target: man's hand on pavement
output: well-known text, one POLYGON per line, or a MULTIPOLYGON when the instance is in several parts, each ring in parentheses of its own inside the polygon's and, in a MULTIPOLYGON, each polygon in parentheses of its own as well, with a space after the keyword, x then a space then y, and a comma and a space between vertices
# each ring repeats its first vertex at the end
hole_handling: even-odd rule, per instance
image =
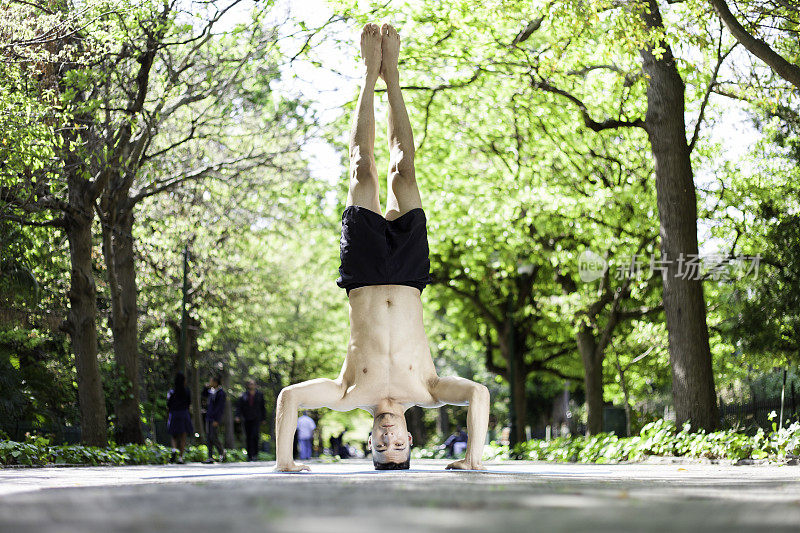
POLYGON ((462 470, 487 470, 480 462, 476 463, 471 462, 466 459, 462 459, 457 461, 453 462, 446 466, 447 470, 453 469, 462 470))
POLYGON ((293 463, 282 465, 276 463, 275 471, 280 472, 291 472, 310 471, 310 467, 306 464, 291 462, 293 463))

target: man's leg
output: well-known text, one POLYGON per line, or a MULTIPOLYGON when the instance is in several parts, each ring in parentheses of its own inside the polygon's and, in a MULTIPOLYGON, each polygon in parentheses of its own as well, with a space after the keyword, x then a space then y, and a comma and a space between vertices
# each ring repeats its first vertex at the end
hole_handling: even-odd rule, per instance
POLYGON ((261 422, 257 420, 253 422, 252 435, 252 443, 253 457, 253 461, 257 461, 258 457, 260 445, 260 430, 261 422))
POLYGON ((416 183, 414 163, 415 150, 412 130, 401 91, 399 80, 398 62, 400 37, 392 25, 384 24, 381 29, 382 39, 382 55, 381 76, 386 84, 389 109, 388 116, 388 136, 390 159, 387 179, 388 185, 386 212, 386 220, 393 220, 413 209, 422 207, 420 193, 416 183))
POLYGON ((258 454, 259 420, 252 420, 250 421, 245 421, 246 435, 248 459, 251 461, 255 461, 258 454))
POLYGON ((215 447, 216 433, 216 429, 213 425, 212 420, 206 420, 206 436, 207 458, 208 461, 212 461, 215 447))
POLYGON ((245 420, 244 423, 246 439, 246 448, 249 461, 254 461, 254 456, 253 449, 252 445, 254 433, 253 428, 253 422, 245 420))
POLYGON ((313 453, 312 448, 312 439, 301 439, 301 459, 305 460, 310 459, 313 453))
POLYGON ((361 36, 361 45, 362 57, 366 66, 366 70, 352 126, 350 141, 350 165, 349 174, 350 182, 346 206, 355 205, 362 206, 381 215, 381 209, 378 194, 377 168, 374 157, 375 127, 374 112, 374 87, 380 73, 381 57, 381 33, 378 25, 369 23, 364 26, 361 36))
POLYGON ((220 426, 214 427, 214 435, 216 446, 218 451, 219 459, 220 461, 224 462, 226 458, 226 454, 224 446, 222 442, 219 438, 219 434, 220 426))

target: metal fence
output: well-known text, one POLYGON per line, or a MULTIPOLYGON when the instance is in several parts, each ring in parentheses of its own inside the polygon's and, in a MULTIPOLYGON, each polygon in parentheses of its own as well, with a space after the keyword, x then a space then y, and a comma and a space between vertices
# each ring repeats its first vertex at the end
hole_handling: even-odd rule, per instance
MULTIPOLYGON (((778 418, 781 412, 781 398, 755 398, 749 402, 726 404, 720 404, 719 409, 721 428, 735 428, 749 430, 755 430, 760 427, 766 430, 772 430, 772 423, 779 424, 778 418), (771 412, 776 412, 776 417, 770 421, 771 412)), ((800 408, 794 394, 783 400, 783 427, 789 423, 800 420, 800 408)))
POLYGON ((51 444, 78 444, 81 440, 81 426, 43 426, 35 425, 29 422, 20 421, 12 425, 6 425, 1 428, 4 432, 8 434, 11 440, 18 441, 24 441, 27 434, 36 435, 47 435, 51 440, 51 444))

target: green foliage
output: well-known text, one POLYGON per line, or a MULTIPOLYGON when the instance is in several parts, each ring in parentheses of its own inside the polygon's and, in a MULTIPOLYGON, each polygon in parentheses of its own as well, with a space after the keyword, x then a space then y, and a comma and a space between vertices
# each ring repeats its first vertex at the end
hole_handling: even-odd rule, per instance
MULTIPOLYGON (((670 456, 691 458, 718 459, 737 461, 743 459, 783 459, 789 455, 800 455, 800 423, 796 422, 778 430, 775 423, 770 433, 760 429, 752 436, 730 430, 707 433, 703 431, 691 433, 687 424, 680 431, 671 423, 662 419, 645 425, 637 436, 621 438, 613 434, 604 433, 592 436, 561 437, 550 440, 532 440, 518 445, 512 449, 493 443, 487 447, 484 456, 485 460, 519 459, 564 462, 597 463, 614 463, 624 461, 640 461, 649 456, 670 456)), ((414 452, 415 458, 443 458, 443 450, 433 449, 421 449, 414 452)))
MULTIPOLYGON (((0 440, 0 465, 11 465, 38 466, 65 464, 74 465, 112 465, 116 466, 125 465, 164 464, 169 463, 173 450, 165 446, 153 443, 142 445, 129 444, 129 445, 105 448, 77 445, 69 445, 51 446, 48 439, 41 437, 29 437, 24 443, 7 440, 0 440)), ((186 462, 198 462, 207 459, 206 446, 191 446, 186 449, 185 458, 186 462)), ((229 448, 226 452, 228 462, 242 462, 247 460, 246 450, 229 448)), ((261 453, 258 460, 273 460, 272 455, 261 453)))

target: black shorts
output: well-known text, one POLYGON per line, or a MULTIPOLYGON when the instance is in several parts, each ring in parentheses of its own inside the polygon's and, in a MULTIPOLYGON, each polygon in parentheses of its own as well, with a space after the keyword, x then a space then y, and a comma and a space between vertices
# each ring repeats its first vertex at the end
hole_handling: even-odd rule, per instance
POLYGON ((421 291, 431 282, 425 214, 422 208, 412 209, 395 220, 389 221, 379 214, 361 206, 352 205, 346 207, 342 215, 342 226, 340 254, 341 263, 337 285, 347 290, 348 295, 352 289, 370 285, 404 285, 417 288, 421 291))

